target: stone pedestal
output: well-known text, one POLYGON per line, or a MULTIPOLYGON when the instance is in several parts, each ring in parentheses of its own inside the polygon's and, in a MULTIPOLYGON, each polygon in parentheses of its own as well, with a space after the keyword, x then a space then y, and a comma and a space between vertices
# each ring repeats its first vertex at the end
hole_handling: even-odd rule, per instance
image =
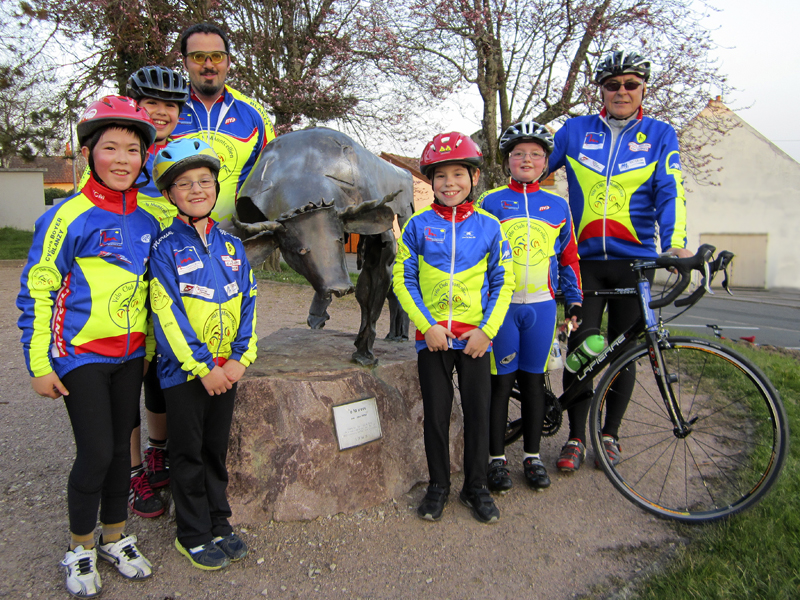
MULTIPOLYGON (((413 342, 400 343, 375 340, 374 352, 380 362, 376 368, 362 368, 348 361, 353 349, 353 334, 327 330, 283 329, 259 341, 259 356, 239 385, 229 448, 228 466, 230 478, 228 494, 236 521, 303 520, 343 512, 352 512, 375 505, 402 494, 428 477, 423 440, 423 414, 413 342), (331 407, 366 397, 376 397, 383 438, 361 446, 339 451, 331 407)), ((463 450, 462 417, 456 401, 451 422, 451 457, 453 470, 461 469, 463 450)))

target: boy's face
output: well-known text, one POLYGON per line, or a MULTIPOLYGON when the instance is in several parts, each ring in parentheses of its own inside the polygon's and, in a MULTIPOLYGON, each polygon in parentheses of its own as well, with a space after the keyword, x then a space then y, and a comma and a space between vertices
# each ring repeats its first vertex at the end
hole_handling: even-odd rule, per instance
POLYGON ((163 143, 172 133, 177 125, 180 112, 180 107, 178 103, 173 101, 168 101, 152 98, 143 98, 137 103, 147 111, 154 123, 157 130, 156 143, 163 143))
MULTIPOLYGON (((141 143, 137 135, 127 130, 112 127, 104 131, 94 148, 92 152, 94 167, 96 174, 110 190, 125 191, 132 187, 142 168, 141 143)), ((81 150, 85 159, 89 159, 89 148, 84 146, 81 150)))
POLYGON ((457 164, 446 164, 435 168, 433 176, 433 189, 436 199, 443 204, 447 206, 455 206, 463 202, 469 195, 473 185, 477 184, 480 172, 476 168, 472 178, 470 175, 469 170, 465 165, 457 164))
POLYGON ((208 167, 199 167, 183 172, 163 194, 168 200, 172 200, 183 213, 191 217, 202 217, 208 214, 214 207, 216 200, 216 188, 214 175, 208 167), (185 186, 189 189, 180 189, 185 186))
POLYGON ((547 163, 547 158, 544 149, 538 144, 534 142, 523 142, 514 146, 508 157, 508 166, 512 176, 516 181, 527 183, 537 180, 541 175, 547 163))

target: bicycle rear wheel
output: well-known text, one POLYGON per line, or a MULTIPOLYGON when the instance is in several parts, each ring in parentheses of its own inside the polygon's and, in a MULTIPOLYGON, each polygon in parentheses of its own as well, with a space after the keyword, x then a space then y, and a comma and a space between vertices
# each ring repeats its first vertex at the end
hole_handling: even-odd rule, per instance
POLYGON ((788 453, 789 433, 787 417, 777 392, 760 370, 733 350, 708 341, 674 337, 661 344, 664 368, 684 419, 689 425, 689 434, 682 436, 677 435, 654 376, 646 344, 634 348, 609 367, 596 390, 590 413, 591 438, 597 460, 615 487, 631 502, 656 515, 685 522, 704 522, 723 519, 748 508, 760 500, 777 480, 788 453), (619 428, 620 462, 613 466, 603 448, 601 426, 605 421, 609 405, 615 401, 613 384, 623 371, 633 365, 638 366, 636 381, 630 401, 619 428))

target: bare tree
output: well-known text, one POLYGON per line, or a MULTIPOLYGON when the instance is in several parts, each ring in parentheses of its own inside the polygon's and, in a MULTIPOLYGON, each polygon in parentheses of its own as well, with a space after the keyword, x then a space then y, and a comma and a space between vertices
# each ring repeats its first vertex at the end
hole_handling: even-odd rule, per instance
POLYGON ((392 72, 423 64, 428 67, 407 69, 409 84, 430 88, 433 82, 477 86, 483 105, 480 139, 486 158, 488 186, 503 182, 497 145, 499 131, 514 122, 529 117, 543 124, 593 111, 599 106, 598 90, 592 83, 592 69, 603 55, 615 47, 633 48, 650 57, 656 67, 649 89, 647 104, 650 113, 679 127, 698 112, 707 99, 709 89, 728 90, 727 83, 707 54, 712 44, 710 33, 699 25, 699 16, 690 0, 604 0, 600 3, 584 0, 421 0, 411 3, 404 0, 380 0, 361 14, 376 43, 387 49, 387 56, 393 57, 392 72))

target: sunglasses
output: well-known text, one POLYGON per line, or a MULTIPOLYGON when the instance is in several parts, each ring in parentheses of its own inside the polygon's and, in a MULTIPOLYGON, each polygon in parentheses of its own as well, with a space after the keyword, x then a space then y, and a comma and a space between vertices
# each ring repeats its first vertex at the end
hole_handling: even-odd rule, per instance
POLYGON ((209 52, 197 51, 186 54, 188 58, 197 64, 202 65, 210 58, 213 64, 220 64, 224 59, 228 57, 228 53, 223 51, 217 51, 209 52))
POLYGON ((618 91, 622 87, 628 91, 633 91, 637 89, 642 85, 642 81, 636 81, 630 80, 623 83, 616 81, 610 81, 601 85, 606 90, 610 92, 614 92, 618 91))

